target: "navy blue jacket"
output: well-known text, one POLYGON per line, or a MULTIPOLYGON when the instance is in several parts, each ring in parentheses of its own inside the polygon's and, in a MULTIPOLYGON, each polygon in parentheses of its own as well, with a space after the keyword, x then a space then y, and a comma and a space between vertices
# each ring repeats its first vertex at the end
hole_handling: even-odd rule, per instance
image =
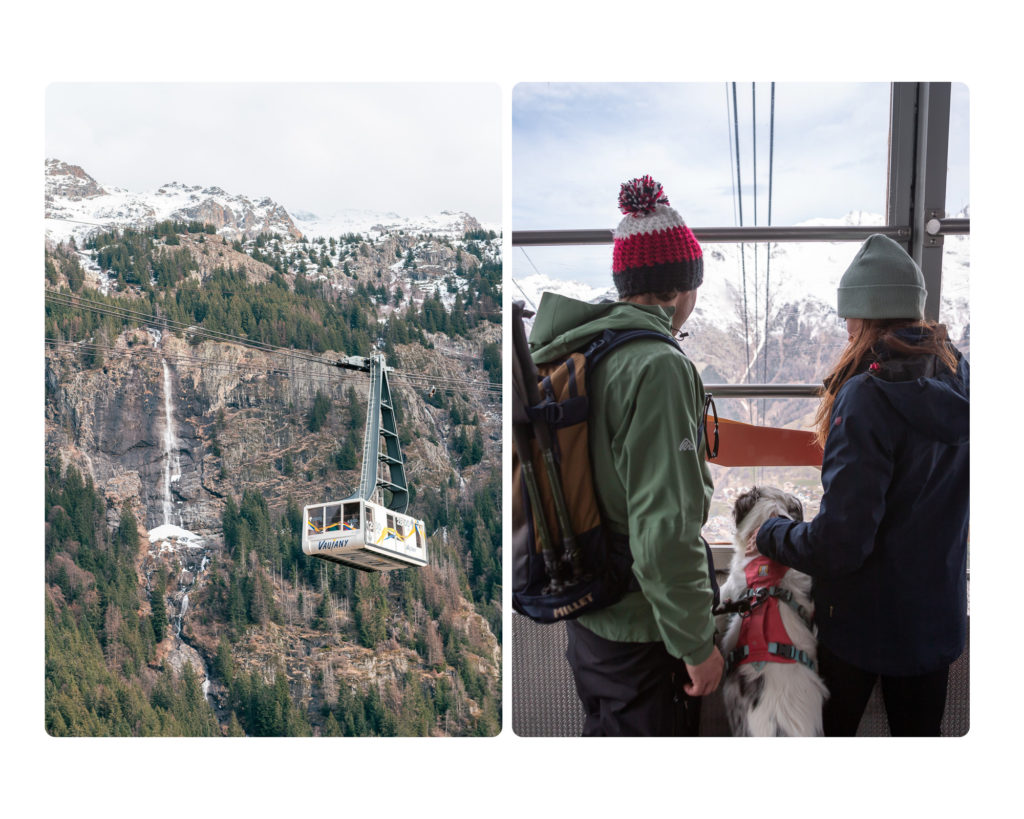
POLYGON ((956 374, 931 355, 907 357, 881 350, 876 367, 855 375, 841 388, 834 403, 822 467, 823 498, 818 515, 811 522, 799 523, 779 518, 770 519, 758 532, 757 547, 762 553, 813 577, 819 640, 843 661, 868 671, 899 676, 929 673, 953 662, 964 649, 966 633, 966 559, 969 518, 969 366, 961 356, 956 374))

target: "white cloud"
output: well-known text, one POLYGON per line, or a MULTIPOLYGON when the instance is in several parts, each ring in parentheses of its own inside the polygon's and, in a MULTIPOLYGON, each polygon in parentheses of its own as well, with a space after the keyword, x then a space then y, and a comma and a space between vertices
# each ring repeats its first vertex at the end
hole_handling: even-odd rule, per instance
POLYGON ((467 211, 483 221, 500 222, 501 194, 501 131, 500 86, 480 83, 421 84, 155 83, 54 84, 47 89, 46 153, 82 167, 102 184, 144 191, 172 181, 215 186, 250 196, 269 196, 287 207, 328 214, 346 208, 366 208, 412 215, 448 209, 467 211))

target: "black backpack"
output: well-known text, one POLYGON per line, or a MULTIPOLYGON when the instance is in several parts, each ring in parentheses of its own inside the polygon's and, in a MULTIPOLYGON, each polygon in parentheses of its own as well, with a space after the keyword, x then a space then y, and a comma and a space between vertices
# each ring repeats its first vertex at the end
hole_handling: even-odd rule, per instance
MULTIPOLYGON (((674 339, 653 330, 606 331, 563 361, 542 365, 539 370, 530 356, 523 319, 527 314, 521 301, 513 303, 513 609, 542 624, 571 619, 616 603, 627 591, 638 590, 627 537, 616 535, 604 526, 593 485, 588 436, 589 406, 589 376, 604 357, 622 344, 641 338, 654 338, 678 347, 674 339)), ((711 569, 711 582, 717 600, 717 585, 711 569)))

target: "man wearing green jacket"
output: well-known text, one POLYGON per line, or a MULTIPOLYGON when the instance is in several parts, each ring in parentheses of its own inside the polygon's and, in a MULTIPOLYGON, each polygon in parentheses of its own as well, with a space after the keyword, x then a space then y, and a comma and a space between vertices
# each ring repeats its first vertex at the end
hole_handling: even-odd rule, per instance
MULTIPOLYGON (((708 514, 713 487, 698 435, 703 419, 703 387, 699 374, 680 349, 651 338, 625 343, 595 368, 591 382, 590 451, 595 487, 607 527, 628 536, 638 590, 627 593, 618 603, 568 623, 567 655, 586 714, 583 735, 692 735, 698 732, 699 698, 716 690, 725 665, 713 639, 713 567, 700 533, 708 514)), ((620 301, 592 305, 545 292, 530 334, 531 353, 538 364, 559 361, 607 329, 652 329, 672 337, 692 312, 703 276, 701 247, 655 181, 646 176, 623 184, 618 203, 626 216, 615 232, 613 275, 620 301)))

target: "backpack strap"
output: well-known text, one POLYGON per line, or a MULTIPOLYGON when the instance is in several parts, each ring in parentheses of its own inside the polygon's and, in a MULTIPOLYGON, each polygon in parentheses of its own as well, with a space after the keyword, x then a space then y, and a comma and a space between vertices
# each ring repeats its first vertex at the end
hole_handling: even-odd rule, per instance
MULTIPOLYGON (((589 380, 595 366, 610 353, 623 344, 636 340, 648 338, 666 342, 682 353, 682 349, 676 339, 658 331, 646 329, 622 330, 607 329, 584 349, 583 354, 587 362, 586 373, 589 380)), ((712 552, 706 540, 701 535, 700 539, 705 549, 708 566, 708 577, 713 596, 713 608, 719 604, 719 587, 715 573, 712 552)), ((631 575, 628 591, 637 591, 641 588, 635 576, 631 575)), ((716 439, 717 437, 717 412, 716 414, 716 439)), ((714 454, 717 455, 717 440, 714 454)), ((588 383, 587 391, 589 397, 590 391, 588 383)), ((700 432, 704 432, 702 423, 700 432)), ((571 391, 574 385, 570 385, 571 391)))
POLYGON ((577 362, 572 353, 564 361, 568 377, 567 386, 568 398, 559 402, 549 375, 539 379, 539 391, 542 399, 529 407, 528 412, 531 421, 546 423, 553 427, 585 421, 589 408, 589 380, 594 368, 612 351, 625 343, 643 338, 657 339, 669 343, 678 350, 682 350, 674 339, 655 330, 620 330, 608 329, 577 351, 585 359, 582 365, 586 375, 587 382, 586 398, 581 399, 578 383, 577 362))
POLYGON ((678 350, 682 351, 675 339, 658 331, 642 329, 630 330, 619 330, 607 329, 584 349, 584 355, 588 363, 587 372, 613 350, 624 343, 642 338, 648 338, 657 339, 669 343, 678 350))

